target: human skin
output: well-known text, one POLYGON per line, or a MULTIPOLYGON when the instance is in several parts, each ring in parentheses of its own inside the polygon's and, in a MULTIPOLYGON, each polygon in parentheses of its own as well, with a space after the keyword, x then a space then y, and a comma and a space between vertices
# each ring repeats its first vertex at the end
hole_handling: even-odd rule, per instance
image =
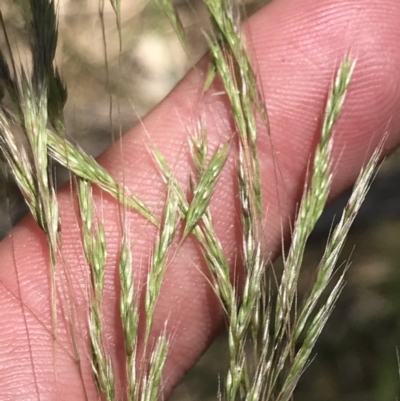
MULTIPOLYGON (((387 133, 383 153, 389 154, 400 143, 400 6, 397 0, 276 0, 253 16, 244 28, 269 113, 270 134, 260 127, 259 151, 266 219, 265 227, 267 252, 277 255, 302 191, 306 170, 316 142, 329 86, 340 62, 347 53, 357 61, 355 72, 334 136, 332 198, 353 183, 361 167, 387 133)), ((57 322, 57 339, 53 338, 48 270, 48 252, 44 235, 29 216, 0 245, 0 392, 2 400, 84 400, 97 398, 89 362, 89 351, 85 321, 88 313, 87 290, 90 280, 82 254, 75 198, 68 184, 58 194, 60 212, 62 216, 62 262, 59 267, 59 312, 57 322), (79 349, 80 365, 74 361, 75 347, 79 349), (74 299, 73 303, 66 302, 68 296, 74 299)), ((208 60, 203 60, 142 122, 99 158, 100 163, 150 206, 160 217, 166 190, 149 149, 153 143, 166 157, 182 186, 187 187, 191 166, 188 150, 188 129, 202 113, 205 117, 208 137, 213 147, 232 138, 234 130, 229 105, 217 82, 207 95, 201 94, 208 60)), ((187 239, 169 263, 155 318, 154 333, 159 333, 168 319, 167 331, 173 337, 166 368, 164 391, 166 395, 204 351, 221 328, 223 315, 204 274, 206 268, 194 240, 187 239)), ((117 203, 102 191, 95 191, 96 204, 105 226, 108 243, 108 258, 103 309, 107 344, 116 364, 119 394, 125 383, 122 337, 118 317, 118 280, 116 268, 120 239, 120 222, 117 203)), ((233 268, 240 274, 239 231, 235 169, 236 151, 232 145, 229 158, 212 201, 216 230, 233 268)), ((136 214, 130 211, 127 215, 131 232, 134 276, 138 291, 142 290, 156 229, 136 214)))

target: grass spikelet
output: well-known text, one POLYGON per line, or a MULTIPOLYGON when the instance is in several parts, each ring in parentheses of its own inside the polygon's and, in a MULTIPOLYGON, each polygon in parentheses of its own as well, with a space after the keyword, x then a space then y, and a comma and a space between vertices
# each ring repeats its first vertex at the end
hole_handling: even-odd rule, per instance
POLYGON ((57 42, 57 27, 54 2, 45 0, 30 0, 30 13, 23 14, 30 29, 32 64, 32 71, 30 75, 21 64, 18 73, 12 54, 3 20, 1 20, 12 63, 13 77, 2 53, 1 60, 1 70, 4 74, 2 81, 11 97, 16 103, 16 107, 19 114, 16 119, 7 111, 3 107, 1 113, 2 149, 5 156, 17 178, 17 182, 25 198, 34 218, 46 235, 49 247, 51 271, 50 273, 53 325, 56 334, 56 307, 55 276, 56 256, 59 248, 58 239, 59 223, 58 208, 52 176, 47 154, 48 90, 57 42), (17 145, 11 128, 19 125, 23 138, 24 150, 15 152, 17 145))
POLYGON ((313 168, 308 186, 299 208, 298 215, 292 238, 292 243, 287 257, 285 261, 285 266, 279 292, 280 296, 278 300, 276 312, 278 328, 282 325, 279 321, 285 322, 290 312, 291 308, 296 292, 296 285, 307 240, 313 229, 325 206, 329 192, 331 181, 331 175, 329 170, 330 164, 330 154, 332 146, 332 132, 334 124, 338 118, 353 71, 354 67, 354 63, 347 57, 339 68, 327 102, 321 134, 321 139, 315 152, 313 168))
POLYGON ((185 33, 183 25, 174 4, 171 0, 155 0, 156 3, 165 14, 169 20, 184 49, 186 49, 186 44, 185 33))
POLYGON ((295 388, 309 360, 312 351, 319 336, 329 317, 344 284, 344 272, 340 275, 324 302, 315 310, 333 277, 337 261, 349 229, 365 195, 376 167, 381 149, 377 149, 367 166, 360 174, 351 197, 340 221, 329 240, 310 293, 302 303, 297 300, 297 286, 305 245, 301 241, 306 241, 318 218, 326 202, 331 182, 330 165, 330 152, 332 145, 332 130, 341 110, 355 64, 347 57, 339 68, 328 100, 319 144, 315 153, 310 180, 298 212, 292 244, 285 262, 284 269, 274 307, 269 299, 267 309, 271 314, 263 324, 263 343, 267 345, 262 350, 249 393, 252 400, 257 395, 263 399, 285 401, 291 400, 295 388), (291 253, 297 251, 296 257, 291 253))
POLYGON ((147 357, 151 333, 153 326, 155 310, 160 293, 163 280, 167 265, 167 260, 170 247, 175 237, 179 219, 176 192, 169 187, 164 210, 161 227, 155 244, 150 263, 150 267, 147 278, 147 283, 145 295, 145 328, 144 353, 143 360, 141 364, 140 380, 138 380, 135 390, 135 395, 142 401, 148 401, 157 400, 160 396, 162 376, 169 348, 169 341, 166 334, 166 330, 167 322, 165 322, 164 332, 156 338, 155 343, 151 348, 149 359, 147 357))
POLYGON ((215 188, 218 179, 221 173, 227 159, 229 148, 229 144, 225 144, 218 149, 217 150, 212 157, 208 165, 200 176, 200 180, 193 192, 194 197, 188 208, 185 219, 186 223, 184 233, 184 237, 188 235, 199 221, 203 215, 208 206, 215 188))
POLYGON ((145 300, 146 324, 146 342, 149 337, 152 328, 154 312, 160 292, 163 279, 165 273, 168 251, 175 236, 178 223, 177 200, 175 191, 169 189, 165 205, 163 220, 163 224, 160 230, 159 236, 155 244, 151 259, 147 282, 147 286, 145 300))
POLYGON ((140 397, 140 401, 154 401, 159 399, 160 395, 160 391, 162 387, 162 376, 164 369, 165 363, 167 358, 169 346, 169 341, 167 337, 165 332, 157 338, 157 339, 151 355, 148 370, 148 374, 143 378, 142 387, 142 391, 140 397))
POLYGON ((240 163, 246 165, 239 170, 241 185, 241 192, 246 191, 246 197, 251 197, 251 213, 255 213, 253 222, 259 224, 262 212, 261 185, 257 152, 257 134, 256 111, 268 129, 267 113, 261 95, 258 90, 257 80, 251 65, 245 46, 245 42, 240 33, 240 19, 233 6, 221 0, 216 1, 204 0, 212 18, 216 40, 208 39, 212 57, 213 68, 218 74, 222 81, 232 109, 232 115, 237 127, 239 138, 240 163))
POLYGON ((25 199, 33 215, 35 216, 39 215, 39 206, 37 202, 36 191, 36 187, 32 181, 33 173, 29 155, 25 146, 21 146, 16 140, 14 134, 16 130, 21 130, 21 128, 9 120, 4 113, 0 113, 0 129, 1 133, 0 138, 0 146, 2 154, 5 158, 13 176, 25 199))
MULTIPOLYGON (((225 255, 223 251, 222 246, 216 235, 209 210, 206 208, 202 217, 202 225, 196 225, 193 229, 193 233, 201 246, 205 259, 212 274, 213 280, 213 286, 220 299, 224 306, 230 310, 230 305, 235 297, 234 290, 230 281, 230 269, 225 255)), ((175 191, 178 202, 178 206, 182 217, 185 218, 189 209, 189 204, 184 194, 182 189, 179 185, 168 166, 162 154, 155 148, 153 150, 155 160, 166 183, 169 183, 171 190, 175 191)), ((205 162, 205 158, 203 158, 204 165, 199 165, 199 172, 204 171, 206 167, 205 162)), ((207 140, 205 136, 198 137, 203 141, 207 140)), ((204 143, 200 146, 205 150, 207 145, 204 143)), ((193 155, 194 161, 199 155, 193 155)), ((196 152, 195 147, 192 147, 192 151, 196 152)))
POLYGON ((222 1, 206 1, 205 2, 212 17, 216 39, 208 38, 214 69, 221 79, 232 109, 232 115, 238 131, 238 142, 239 164, 238 168, 239 194, 243 235, 243 262, 246 275, 242 297, 242 302, 239 306, 237 297, 231 301, 229 317, 228 342, 230 357, 230 366, 228 371, 225 389, 227 400, 235 400, 239 392, 247 393, 249 379, 249 374, 244 347, 247 337, 250 333, 254 341, 257 337, 256 328, 252 323, 257 321, 256 317, 257 306, 261 298, 261 284, 266 264, 265 257, 262 252, 262 210, 261 183, 257 151, 257 136, 256 111, 267 127, 266 111, 261 100, 256 81, 240 32, 239 16, 234 13, 233 8, 222 1))
POLYGON ((121 286, 120 303, 120 315, 123 329, 126 361, 127 383, 126 395, 128 400, 133 400, 137 399, 138 395, 136 364, 139 314, 138 305, 138 301, 135 296, 134 291, 134 286, 132 268, 132 252, 131 252, 128 234, 129 230, 125 227, 123 234, 119 264, 119 273, 121 286))
POLYGON ((305 327, 310 314, 321 297, 323 292, 327 287, 334 273, 334 270, 348 234, 354 220, 364 200, 377 168, 382 149, 380 145, 374 152, 368 163, 361 171, 355 183, 350 197, 344 210, 340 220, 334 229, 328 240, 325 250, 318 269, 318 273, 314 285, 303 306, 296 325, 294 337, 299 338, 305 327))
POLYGON ((68 140, 61 138, 54 134, 49 133, 49 155, 54 159, 74 173, 79 177, 88 180, 113 196, 117 199, 124 205, 134 210, 150 221, 150 222, 158 227, 159 223, 150 210, 138 197, 130 193, 128 189, 120 187, 108 171, 99 165, 95 160, 76 145, 72 145, 68 140))
POLYGON ((104 285, 104 275, 107 255, 105 234, 103 225, 95 219, 94 212, 94 206, 91 185, 87 180, 79 180, 78 185, 78 192, 79 208, 82 224, 82 229, 83 243, 86 259, 91 269, 92 278, 93 296, 90 307, 89 326, 89 334, 92 351, 92 368, 95 379, 99 389, 104 395, 107 401, 113 401, 115 398, 115 381, 113 368, 111 358, 106 352, 103 341, 103 327, 102 304, 104 285))

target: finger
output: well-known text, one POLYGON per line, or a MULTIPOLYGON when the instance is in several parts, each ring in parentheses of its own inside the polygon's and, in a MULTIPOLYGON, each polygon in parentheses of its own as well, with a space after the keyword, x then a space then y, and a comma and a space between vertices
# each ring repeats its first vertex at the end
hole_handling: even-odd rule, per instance
MULTIPOLYGON (((357 59, 357 66, 342 115, 336 129, 333 154, 335 170, 333 193, 338 193, 353 182, 360 168, 387 131, 386 153, 399 144, 400 71, 398 67, 400 60, 396 47, 400 37, 398 24, 400 9, 395 1, 365 1, 361 7, 356 1, 311 1, 281 0, 271 4, 252 17, 245 29, 252 55, 256 63, 269 113, 271 133, 260 132, 259 147, 265 209, 267 248, 274 254, 279 249, 282 230, 286 230, 302 191, 306 169, 316 142, 328 89, 336 68, 347 52, 357 59)), ((60 334, 56 341, 52 340, 46 248, 43 236, 31 219, 26 219, 0 247, 4 267, 0 273, 3 288, 0 294, 1 326, 5 328, 0 340, 0 379, 2 394, 18 395, 23 381, 25 391, 36 392, 44 399, 52 399, 55 393, 71 400, 83 398, 85 389, 91 398, 95 390, 90 377, 89 353, 84 321, 87 317, 87 287, 90 283, 79 243, 79 226, 73 206, 73 198, 68 187, 60 192, 59 199, 63 217, 63 240, 64 269, 73 305, 60 312, 60 334), (74 359, 76 347, 80 349, 81 369, 74 359), (70 328, 65 317, 72 314, 75 330, 70 328), (18 375, 12 362, 16 360, 18 364, 18 375), (76 338, 75 342, 67 340, 73 333, 76 338)), ((206 70, 204 61, 136 128, 100 158, 101 163, 160 214, 166 190, 149 150, 153 143, 165 155, 180 183, 187 187, 191 164, 187 143, 188 133, 200 114, 204 114, 210 143, 214 146, 232 137, 234 129, 226 97, 216 88, 204 97, 202 91, 206 70)), ((220 326, 223 315, 204 275, 205 267, 198 248, 193 240, 187 240, 180 248, 169 265, 156 316, 155 331, 162 331, 166 317, 173 340, 166 369, 166 391, 173 386, 204 350, 220 326)), ((104 313, 109 346, 119 369, 117 379, 120 386, 124 386, 122 338, 118 322, 118 291, 116 265, 119 252, 120 228, 117 205, 108 197, 99 193, 97 197, 109 244, 104 313)), ((240 230, 237 207, 235 156, 233 149, 211 204, 217 233, 233 267, 240 256, 240 230)), ((156 230, 132 212, 129 217, 132 234, 135 279, 138 289, 143 286, 156 230)))

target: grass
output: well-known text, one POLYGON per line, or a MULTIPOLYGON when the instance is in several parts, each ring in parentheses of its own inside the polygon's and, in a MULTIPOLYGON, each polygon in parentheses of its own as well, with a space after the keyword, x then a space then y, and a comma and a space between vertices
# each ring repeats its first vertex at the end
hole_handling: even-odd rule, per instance
MULTIPOLYGON (((340 221, 331 234, 320 262, 310 292, 301 300, 298 295, 298 285, 307 241, 326 204, 332 180, 330 154, 333 142, 332 131, 342 109, 356 62, 344 55, 328 94, 319 143, 313 156, 308 178, 292 232, 291 244, 285 255, 281 275, 277 272, 264 248, 264 212, 257 144, 259 122, 268 131, 268 113, 240 29, 240 9, 222 0, 203 0, 211 19, 212 31, 205 34, 210 50, 211 60, 204 91, 208 91, 215 78, 220 80, 229 101, 237 135, 210 154, 207 138, 207 128, 201 119, 193 129, 190 147, 195 171, 190 183, 191 193, 188 197, 178 183, 160 151, 154 147, 153 155, 165 182, 166 198, 161 222, 157 220, 150 209, 134 194, 120 184, 102 167, 79 147, 68 140, 63 109, 67 100, 67 89, 54 62, 57 43, 57 21, 55 3, 48 0, 29 0, 29 11, 22 14, 31 37, 32 68, 18 64, 9 44, 0 54, 0 83, 14 103, 14 111, 3 108, 0 114, 0 150, 36 221, 45 234, 49 245, 51 293, 54 337, 57 338, 57 296, 56 292, 57 258, 62 251, 59 242, 59 213, 51 166, 54 160, 67 168, 73 176, 76 185, 82 230, 82 244, 92 280, 88 321, 93 374, 99 391, 109 401, 116 400, 114 368, 104 337, 103 302, 104 276, 107 263, 107 240, 100 213, 94 206, 92 188, 96 186, 114 196, 121 204, 121 238, 119 268, 120 292, 120 314, 124 337, 125 363, 127 381, 126 396, 129 400, 155 400, 160 398, 163 386, 162 375, 171 341, 167 327, 156 339, 152 338, 153 319, 164 276, 168 258, 173 254, 171 245, 176 238, 181 244, 189 234, 197 240, 212 277, 210 284, 220 300, 227 322, 229 361, 226 373, 222 375, 218 398, 230 401, 241 400, 258 400, 281 401, 290 400, 301 376, 309 363, 314 346, 332 311, 344 284, 344 274, 337 274, 337 262, 352 223, 360 207, 375 173, 381 148, 377 150, 360 174, 340 221), (239 191, 241 232, 242 238, 240 251, 245 274, 242 288, 231 280, 231 267, 216 233, 209 205, 232 147, 237 151, 237 179, 239 191), (134 209, 159 229, 150 260, 142 312, 135 289, 130 232, 123 217, 126 208, 134 209), (138 353, 140 313, 145 321, 144 352, 138 353), (19 146, 13 133, 17 127, 24 139, 24 147, 19 146), (181 235, 177 229, 180 222, 185 226, 181 235)), ((185 28, 172 2, 156 1, 167 15, 182 44, 186 47, 185 28)), ((121 42, 121 2, 111 1, 121 42)), ((7 31, 2 20, 3 31, 7 38, 7 31)))

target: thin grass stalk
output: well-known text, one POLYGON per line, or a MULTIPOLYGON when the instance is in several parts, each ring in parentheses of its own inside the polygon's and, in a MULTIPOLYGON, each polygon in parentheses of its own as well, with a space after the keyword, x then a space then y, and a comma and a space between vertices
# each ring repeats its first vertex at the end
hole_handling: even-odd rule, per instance
POLYGON ((110 0, 110 3, 113 9, 115 14, 117 27, 119 40, 119 58, 121 58, 122 46, 122 33, 121 14, 121 0, 110 0))

